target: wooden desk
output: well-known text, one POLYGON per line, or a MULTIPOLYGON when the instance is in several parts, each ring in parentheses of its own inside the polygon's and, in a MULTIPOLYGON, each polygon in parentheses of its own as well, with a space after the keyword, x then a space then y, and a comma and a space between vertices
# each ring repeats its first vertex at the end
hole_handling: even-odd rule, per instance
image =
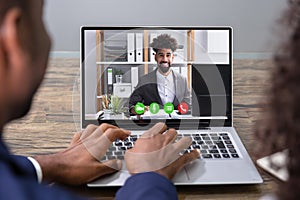
MULTIPOLYGON (((14 153, 26 156, 59 151, 67 147, 75 131, 79 129, 79 90, 78 86, 79 76, 79 59, 73 59, 51 58, 45 80, 34 99, 31 111, 27 116, 6 126, 4 132, 4 139, 14 153)), ((234 60, 234 124, 246 148, 253 159, 253 152, 252 143, 254 139, 252 132, 252 127, 259 114, 258 104, 264 95, 264 86, 268 86, 268 70, 273 64, 267 60, 234 60)), ((276 180, 260 170, 265 183, 258 185, 238 185, 216 186, 178 186, 178 191, 179 199, 248 199, 257 199, 264 194, 272 191, 277 185, 276 180)), ((78 193, 97 199, 112 199, 118 187, 106 188, 89 188, 82 186, 69 188, 78 193)))

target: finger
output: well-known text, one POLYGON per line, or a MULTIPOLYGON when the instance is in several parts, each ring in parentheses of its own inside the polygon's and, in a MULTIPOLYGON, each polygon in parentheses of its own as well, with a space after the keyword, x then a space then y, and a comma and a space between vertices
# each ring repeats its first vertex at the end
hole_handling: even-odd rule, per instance
POLYGON ((89 136, 93 138, 95 141, 98 137, 99 139, 103 134, 104 133, 108 130, 115 130, 119 129, 119 128, 110 124, 103 123, 103 124, 99 125, 101 126, 89 125, 87 128, 84 132, 85 136, 83 137, 82 135, 81 140, 85 139, 89 136))
POLYGON ((174 129, 171 129, 167 130, 168 131, 164 134, 162 135, 165 137, 164 146, 175 141, 177 137, 177 131, 174 129))
POLYGON ((90 135, 99 127, 93 124, 89 124, 82 132, 80 139, 82 140, 90 136, 90 135))
POLYGON ((70 145, 73 145, 79 142, 80 140, 81 135, 83 131, 79 131, 81 132, 78 132, 74 134, 72 139, 70 143, 70 145))
POLYGON ((195 149, 190 152, 191 153, 186 153, 179 157, 175 162, 176 164, 174 165, 178 167, 182 166, 182 167, 191 162, 195 160, 200 157, 200 151, 199 149, 195 149))
POLYGON ((182 169, 185 165, 195 160, 200 157, 200 155, 199 150, 195 149, 189 153, 184 154, 177 159, 174 163, 171 164, 174 165, 175 170, 176 168, 180 169, 178 171, 182 169))
POLYGON ((124 139, 130 135, 130 132, 123 129, 116 128, 112 128, 108 129, 107 130, 103 135, 102 131, 99 127, 98 129, 96 129, 92 135, 84 140, 82 140, 82 143, 86 149, 91 155, 92 156, 99 161, 100 161, 105 154, 107 150, 111 145, 113 141, 114 141, 118 138, 119 139, 124 139))
POLYGON ((119 128, 115 126, 107 123, 103 123, 98 127, 102 130, 103 134, 106 130, 111 129, 117 129, 119 128))
POLYGON ((123 129, 116 129, 112 128, 114 129, 107 129, 105 133, 104 134, 109 140, 109 141, 113 142, 117 139, 123 140, 127 138, 131 133, 130 131, 123 129))
POLYGON ((167 126, 163 123, 160 122, 156 124, 148 130, 144 132, 142 136, 140 137, 145 138, 152 137, 152 136, 163 133, 167 128, 167 126))
POLYGON ((184 137, 182 138, 177 142, 173 144, 173 146, 175 149, 175 153, 177 154, 181 152, 183 150, 189 147, 192 143, 192 138, 190 137, 184 137))

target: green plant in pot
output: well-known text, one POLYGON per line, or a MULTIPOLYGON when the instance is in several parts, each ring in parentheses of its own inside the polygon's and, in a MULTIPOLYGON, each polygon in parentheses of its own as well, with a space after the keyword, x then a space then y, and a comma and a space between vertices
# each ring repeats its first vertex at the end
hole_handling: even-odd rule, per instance
POLYGON ((123 99, 117 96, 111 96, 110 107, 110 111, 111 109, 112 114, 120 114, 126 111, 126 108, 124 107, 124 103, 123 99))

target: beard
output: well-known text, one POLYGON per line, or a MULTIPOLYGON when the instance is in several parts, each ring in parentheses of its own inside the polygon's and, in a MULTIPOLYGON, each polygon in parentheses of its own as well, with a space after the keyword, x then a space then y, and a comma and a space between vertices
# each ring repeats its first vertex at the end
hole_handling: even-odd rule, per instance
POLYGON ((171 66, 170 63, 166 62, 162 62, 158 64, 158 66, 159 70, 163 73, 167 73, 170 69, 171 66))

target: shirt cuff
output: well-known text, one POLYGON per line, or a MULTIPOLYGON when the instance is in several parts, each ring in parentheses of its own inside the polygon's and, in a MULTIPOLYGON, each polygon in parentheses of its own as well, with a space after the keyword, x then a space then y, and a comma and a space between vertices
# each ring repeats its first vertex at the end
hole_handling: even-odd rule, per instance
POLYGON ((33 165, 36 171, 36 172, 38 183, 42 183, 43 174, 42 171, 40 164, 33 158, 31 157, 27 157, 31 162, 33 165))

